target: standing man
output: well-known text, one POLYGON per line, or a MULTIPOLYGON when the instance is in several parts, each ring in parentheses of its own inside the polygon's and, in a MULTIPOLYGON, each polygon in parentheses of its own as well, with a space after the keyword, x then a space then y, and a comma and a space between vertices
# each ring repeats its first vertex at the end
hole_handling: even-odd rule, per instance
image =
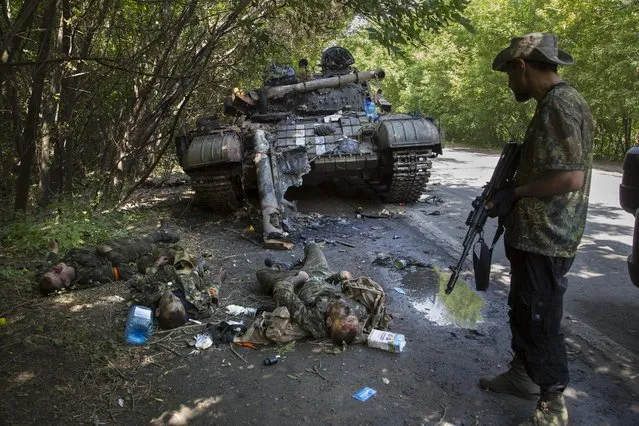
POLYGON ((537 102, 536 110, 526 132, 515 187, 499 191, 486 207, 491 217, 504 216, 506 228, 505 238, 506 254, 511 264, 511 282, 509 295, 511 342, 514 358, 508 371, 495 377, 479 379, 484 389, 530 398, 540 397, 533 415, 521 425, 567 425, 568 419, 563 393, 569 381, 565 340, 560 328, 563 311, 563 296, 567 287, 566 275, 571 266, 585 227, 591 176, 593 144, 593 118, 585 99, 558 75, 557 66, 573 64, 572 56, 558 48, 557 36, 547 33, 531 33, 511 40, 510 46, 498 53, 491 68, 508 74, 509 86, 518 102, 525 102, 532 98, 537 102))

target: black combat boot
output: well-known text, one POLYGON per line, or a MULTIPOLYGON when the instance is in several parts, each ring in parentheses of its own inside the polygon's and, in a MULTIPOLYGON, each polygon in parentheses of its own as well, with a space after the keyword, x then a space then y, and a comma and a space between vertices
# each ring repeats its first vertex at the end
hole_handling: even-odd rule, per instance
POLYGON ((160 229, 151 233, 151 238, 152 242, 163 242, 172 244, 177 243, 180 239, 179 234, 175 231, 174 231, 166 220, 162 220, 161 223, 160 229))
POLYGON ((294 269, 300 266, 304 264, 300 259, 293 263, 291 262, 281 262, 271 258, 267 258, 263 261, 267 267, 273 268, 284 271, 289 271, 294 269))

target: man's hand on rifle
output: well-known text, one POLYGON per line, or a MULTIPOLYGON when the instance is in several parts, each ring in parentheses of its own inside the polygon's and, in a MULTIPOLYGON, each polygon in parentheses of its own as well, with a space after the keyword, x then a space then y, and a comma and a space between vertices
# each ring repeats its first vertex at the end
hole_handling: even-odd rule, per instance
POLYGON ((508 214, 512 209, 518 198, 515 192, 515 188, 506 188, 498 191, 488 203, 484 207, 488 212, 488 216, 492 218, 504 216, 508 214))

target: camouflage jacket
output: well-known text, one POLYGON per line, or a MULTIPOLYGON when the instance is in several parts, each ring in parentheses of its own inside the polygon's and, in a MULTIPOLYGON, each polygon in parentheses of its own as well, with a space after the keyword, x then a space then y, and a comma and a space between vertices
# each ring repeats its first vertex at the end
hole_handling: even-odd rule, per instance
POLYGON ((164 265, 148 275, 136 279, 132 284, 132 297, 135 302, 151 307, 155 306, 165 291, 170 290, 182 300, 186 311, 191 319, 206 318, 213 314, 213 310, 218 301, 217 296, 220 284, 206 282, 198 273, 191 269, 183 270, 178 270, 172 265, 164 265))
MULTIPOLYGON (((367 305, 364 300, 358 300, 357 296, 366 292, 353 289, 344 292, 344 286, 340 287, 332 283, 332 276, 327 272, 319 272, 312 275, 308 281, 294 288, 292 284, 286 280, 281 280, 275 283, 273 290, 273 294, 278 306, 285 306, 288 310, 293 321, 316 339, 328 337, 325 314, 327 306, 332 298, 338 298, 343 293, 347 298, 351 310, 360 320, 363 326, 372 317, 367 305)), ((373 297, 377 302, 385 300, 373 297)))
MULTIPOLYGON (((76 272, 75 277, 71 284, 72 287, 81 288, 86 288, 96 286, 107 282, 116 281, 115 276, 114 265, 106 258, 98 254, 95 249, 71 249, 64 257, 60 258, 55 253, 51 252, 47 257, 47 266, 40 272, 43 273, 50 267, 57 263, 62 262, 74 268, 76 272)), ((127 273, 130 269, 127 265, 121 268, 127 273)))
POLYGON ((47 269, 59 262, 63 262, 76 270, 76 274, 71 287, 86 288, 113 281, 127 280, 134 276, 134 270, 129 264, 145 254, 149 254, 155 246, 146 238, 139 239, 120 239, 106 242, 91 248, 72 249, 61 258, 55 253, 51 252, 47 255, 47 269))
POLYGON ((542 177, 550 171, 585 171, 584 187, 580 190, 542 199, 531 197, 526 197, 519 200, 507 219, 505 239, 508 244, 521 250, 553 257, 570 257, 574 256, 584 231, 590 186, 593 149, 593 117, 585 100, 573 87, 565 83, 559 83, 552 88, 538 104, 534 115, 526 133, 516 180, 516 186, 526 185, 542 177))
POLYGON ((317 277, 312 277, 311 279, 296 288, 287 280, 281 280, 274 284, 273 295, 278 306, 285 306, 288 310, 291 316, 292 320, 317 339, 327 337, 327 332, 325 316, 326 308, 330 299, 336 296, 338 291, 335 286, 317 277))

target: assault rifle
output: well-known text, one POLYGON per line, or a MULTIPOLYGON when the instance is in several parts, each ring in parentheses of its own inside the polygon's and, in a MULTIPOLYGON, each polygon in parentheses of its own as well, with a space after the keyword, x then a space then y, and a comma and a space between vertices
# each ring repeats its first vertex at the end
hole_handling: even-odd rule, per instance
POLYGON ((466 220, 468 230, 464 239, 462 254, 456 266, 451 266, 452 273, 444 293, 450 294, 453 290, 464 262, 475 242, 476 237, 480 236, 477 241, 481 246, 479 257, 475 252, 473 261, 476 278, 476 290, 487 291, 488 284, 490 265, 493 247, 499 239, 504 229, 501 219, 490 249, 486 245, 483 238, 484 226, 489 213, 484 207, 498 191, 513 184, 520 157, 520 145, 513 141, 505 144, 498 162, 490 181, 484 187, 482 194, 473 200, 472 205, 473 209, 466 220), (480 274, 482 267, 484 274, 480 274))

